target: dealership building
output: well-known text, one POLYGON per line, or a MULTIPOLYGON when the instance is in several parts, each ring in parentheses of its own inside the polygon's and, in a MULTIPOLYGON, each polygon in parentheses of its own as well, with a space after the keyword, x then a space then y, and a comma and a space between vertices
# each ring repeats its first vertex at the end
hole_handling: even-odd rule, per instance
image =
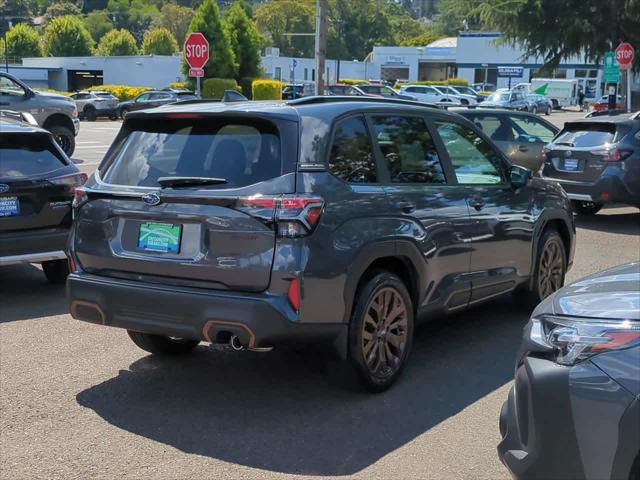
MULTIPOLYGON (((480 32, 461 32, 457 37, 443 38, 423 47, 378 46, 363 60, 354 59, 350 61, 327 59, 325 77, 327 82, 334 83, 339 78, 370 80, 435 81, 455 77, 465 78, 469 83, 487 82, 502 88, 509 86, 509 78, 499 78, 498 67, 517 67, 515 71, 521 72, 521 78, 511 78, 512 83, 527 82, 544 66, 542 58, 525 56, 524 51, 517 45, 502 42, 500 33, 480 32)), ((35 87, 72 91, 102 84, 121 84, 162 88, 173 82, 183 80, 180 55, 166 56, 145 56, 101 57, 55 57, 25 58, 21 65, 9 65, 9 71, 35 87)), ((288 82, 313 83, 316 77, 314 58, 295 58, 281 56, 278 48, 267 48, 261 59, 262 67, 268 77, 288 82)), ((564 60, 553 72, 545 72, 545 76, 578 80, 588 98, 598 97, 604 91, 602 66, 576 57, 564 60)), ((640 92, 640 78, 636 76, 632 88, 637 96, 640 92)))

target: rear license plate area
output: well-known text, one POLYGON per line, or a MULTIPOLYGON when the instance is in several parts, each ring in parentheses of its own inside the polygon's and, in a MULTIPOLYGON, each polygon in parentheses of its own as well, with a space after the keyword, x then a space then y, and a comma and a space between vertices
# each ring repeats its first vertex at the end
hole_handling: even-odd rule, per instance
POLYGON ((0 217, 16 216, 20 214, 20 205, 17 196, 12 196, 10 197, 0 197, 0 217))
POLYGON ((570 171, 577 171, 579 168, 579 160, 575 159, 565 159, 563 165, 565 170, 570 171))
POLYGON ((142 223, 139 228, 137 247, 142 250, 159 253, 169 253, 176 254, 180 252, 181 240, 183 225, 160 223, 153 223, 142 223))

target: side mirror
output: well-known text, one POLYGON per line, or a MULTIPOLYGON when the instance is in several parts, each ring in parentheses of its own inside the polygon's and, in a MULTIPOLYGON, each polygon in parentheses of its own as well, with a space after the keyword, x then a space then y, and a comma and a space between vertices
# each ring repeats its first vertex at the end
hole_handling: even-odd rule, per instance
POLYGON ((520 188, 526 186, 530 181, 532 177, 532 173, 529 169, 522 167, 518 165, 512 165, 510 171, 510 180, 513 188, 520 188))
POLYGON ((34 97, 35 95, 34 91, 30 89, 25 89, 24 97, 27 99, 34 97))

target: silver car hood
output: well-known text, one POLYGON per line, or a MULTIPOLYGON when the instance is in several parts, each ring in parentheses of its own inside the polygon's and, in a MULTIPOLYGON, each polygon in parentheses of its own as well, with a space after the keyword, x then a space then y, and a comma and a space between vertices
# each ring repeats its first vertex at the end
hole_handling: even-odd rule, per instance
POLYGON ((538 306, 535 313, 550 313, 580 317, 640 320, 640 262, 633 262, 608 269, 583 278, 561 289, 538 306))
POLYGON ((50 92, 40 91, 35 91, 36 96, 39 96, 53 98, 63 100, 65 100, 73 103, 72 99, 66 96, 59 94, 50 92))

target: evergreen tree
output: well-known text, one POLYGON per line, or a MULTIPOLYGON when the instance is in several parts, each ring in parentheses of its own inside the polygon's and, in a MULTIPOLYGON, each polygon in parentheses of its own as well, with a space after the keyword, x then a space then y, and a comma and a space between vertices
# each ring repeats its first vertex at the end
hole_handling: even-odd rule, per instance
POLYGON ((114 26, 110 18, 104 10, 97 11, 93 11, 84 18, 84 22, 85 26, 88 30, 95 41, 100 41, 100 39, 110 31, 114 29, 114 26))
MULTIPOLYGON (((220 18, 219 10, 217 4, 214 0, 204 0, 190 24, 189 29, 189 33, 196 32, 202 33, 209 42, 210 58, 204 68, 205 72, 205 78, 217 77, 220 78, 236 78, 235 58, 228 37, 223 28, 220 18)), ((188 74, 189 66, 183 61, 183 73, 188 74)))
MULTIPOLYGON (((24 58, 25 57, 38 57, 42 55, 42 52, 40 44, 40 36, 35 29, 23 23, 19 23, 13 27, 7 32, 6 36, 8 55, 10 57, 24 58)), ((4 50, 0 53, 4 55, 4 50)))
POLYGON ((223 22, 225 31, 228 36, 232 49, 235 55, 237 68, 237 78, 253 78, 258 76, 260 71, 260 59, 261 37, 254 23, 247 15, 242 1, 234 3, 226 13, 223 22))

